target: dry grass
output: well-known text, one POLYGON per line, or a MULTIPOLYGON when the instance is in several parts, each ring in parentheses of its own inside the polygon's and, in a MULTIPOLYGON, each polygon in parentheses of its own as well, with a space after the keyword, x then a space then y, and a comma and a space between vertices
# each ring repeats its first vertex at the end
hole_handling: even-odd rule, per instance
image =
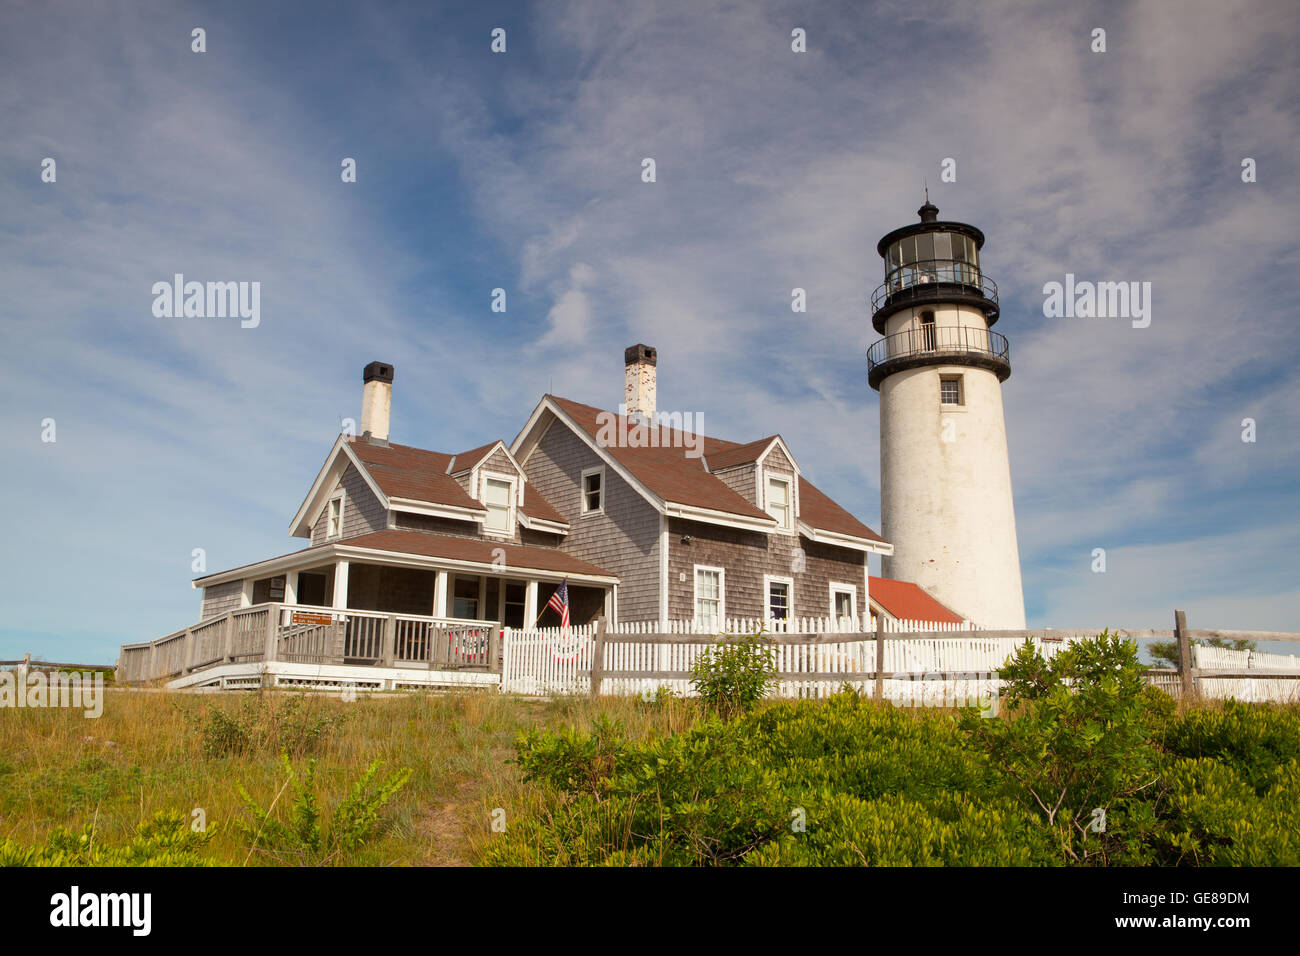
MULTIPOLYGON (((87 720, 78 709, 0 710, 0 835, 25 843, 40 842, 56 825, 75 830, 93 824, 98 838, 114 843, 126 839, 140 822, 159 810, 204 811, 208 825, 218 828, 209 850, 218 863, 241 866, 249 852, 227 823, 243 814, 236 783, 267 807, 283 785, 278 752, 264 744, 238 756, 203 757, 201 725, 213 708, 236 712, 244 694, 199 695, 107 689, 103 716, 87 720)), ((542 725, 588 729, 599 714, 621 721, 634 736, 682 730, 694 720, 691 708, 677 704, 659 707, 628 699, 538 701, 479 691, 459 693, 386 695, 346 702, 332 696, 307 696, 297 705, 308 717, 342 717, 316 749, 318 790, 328 808, 374 760, 383 761, 382 776, 407 766, 414 771, 409 784, 389 805, 383 835, 368 847, 338 862, 351 865, 470 864, 477 846, 491 835, 491 812, 498 806, 518 807, 528 802, 512 761, 517 733, 542 725)), ((259 724, 274 724, 289 695, 268 692, 258 703, 259 724)))

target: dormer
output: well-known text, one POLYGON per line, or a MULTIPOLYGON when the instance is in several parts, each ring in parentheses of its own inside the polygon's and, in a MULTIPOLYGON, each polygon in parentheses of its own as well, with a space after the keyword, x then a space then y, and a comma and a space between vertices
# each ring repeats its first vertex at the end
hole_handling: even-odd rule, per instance
POLYGON ((779 523, 775 533, 798 534, 800 470, 784 441, 777 435, 708 455, 705 462, 709 472, 779 523))
POLYGON ((505 539, 518 537, 520 528, 560 535, 568 534, 568 524, 528 483, 525 474, 503 441, 499 440, 453 457, 448 465, 447 474, 459 483, 468 495, 483 506, 486 512, 479 525, 481 533, 485 536, 505 539))

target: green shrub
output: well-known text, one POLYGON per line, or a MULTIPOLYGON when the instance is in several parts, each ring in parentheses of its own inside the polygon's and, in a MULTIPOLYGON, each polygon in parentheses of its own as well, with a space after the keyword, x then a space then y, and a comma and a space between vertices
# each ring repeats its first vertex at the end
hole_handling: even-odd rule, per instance
POLYGON ((300 780, 287 755, 282 755, 282 767, 287 778, 283 789, 292 788, 293 800, 286 823, 275 812, 278 797, 265 809, 238 784, 237 789, 250 818, 236 822, 235 831, 248 841, 250 850, 264 853, 277 862, 313 865, 333 863, 340 853, 355 851, 367 843, 378 828, 381 810, 408 781, 412 772, 408 769, 400 771, 381 784, 374 782, 380 763, 373 762, 338 803, 328 818, 322 813, 315 785, 315 761, 310 759, 300 780))
POLYGON ((979 791, 991 774, 980 758, 963 750, 952 716, 915 714, 879 707, 849 692, 824 701, 783 701, 726 722, 712 717, 688 732, 650 741, 629 741, 617 725, 599 722, 590 735, 569 730, 533 732, 520 738, 518 760, 527 781, 543 787, 540 806, 488 846, 484 861, 495 865, 724 865, 758 863, 803 865, 1051 861, 1050 847, 1014 800, 987 807, 952 795, 953 789, 979 791), (836 829, 847 820, 860 837, 837 842, 836 829), (898 826, 920 827, 905 837, 898 826))
POLYGON ((1227 700, 1221 710, 1194 709, 1164 725, 1159 740, 1164 749, 1175 755, 1192 758, 1212 758, 1233 768, 1257 794, 1262 794, 1270 788, 1283 770, 1300 752, 1300 721, 1293 710, 1227 700))
POLYGON ((1021 647, 1005 669, 1007 707, 999 718, 879 705, 848 690, 823 700, 779 700, 724 720, 714 713, 686 731, 655 739, 631 740, 618 724, 598 720, 589 734, 569 729, 535 731, 518 739, 518 760, 528 789, 525 805, 485 848, 482 861, 493 865, 1300 865, 1300 709, 1228 705, 1222 711, 1199 709, 1180 716, 1170 696, 1145 686, 1134 646, 1104 633, 1046 660, 1031 646, 1021 647))
POLYGON ((203 714, 191 715, 203 757, 214 758, 249 754, 286 752, 294 756, 316 752, 328 737, 343 721, 344 715, 333 715, 310 706, 309 698, 302 694, 286 697, 269 694, 243 696, 236 707, 211 706, 203 714))
POLYGON ((1027 640, 1002 669, 1009 720, 985 720, 967 710, 962 722, 967 737, 1004 776, 1008 792, 1052 834, 1064 861, 1086 863, 1148 863, 1145 837, 1155 818, 1142 794, 1156 785, 1159 754, 1151 738, 1144 678, 1136 644, 1103 633, 1095 639, 1075 642, 1049 660, 1027 640))
POLYGON ((1274 774, 1270 786, 1261 794, 1232 766, 1207 758, 1173 760, 1165 775, 1169 791, 1162 809, 1162 824, 1154 839, 1164 863, 1231 866, 1300 866, 1300 760, 1292 759, 1274 774))
POLYGON ((107 845, 97 837, 92 827, 88 826, 78 835, 60 827, 51 831, 43 845, 25 846, 6 838, 0 839, 0 866, 80 867, 127 866, 193 867, 212 865, 199 854, 217 830, 214 826, 197 833, 182 813, 171 811, 161 811, 139 825, 134 838, 124 845, 107 845))
POLYGON ((749 710, 762 698, 777 679, 775 663, 772 651, 760 630, 754 634, 728 643, 722 643, 705 650, 691 668, 691 683, 704 705, 726 716, 749 710))

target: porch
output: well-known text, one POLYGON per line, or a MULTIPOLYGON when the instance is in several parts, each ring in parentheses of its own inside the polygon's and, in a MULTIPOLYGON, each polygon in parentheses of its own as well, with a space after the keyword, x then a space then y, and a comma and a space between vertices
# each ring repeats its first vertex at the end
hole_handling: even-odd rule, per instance
POLYGON ((330 689, 395 690, 429 686, 498 685, 501 628, 496 621, 458 620, 275 602, 234 610, 153 641, 122 646, 117 680, 128 683, 165 680, 171 688, 208 686, 230 688, 270 685, 330 689))
POLYGON ((571 622, 581 624, 612 617, 616 577, 560 551, 414 532, 389 530, 342 540, 197 579, 192 585, 205 591, 198 623, 154 641, 122 645, 118 680, 125 682, 166 680, 171 687, 277 685, 372 689, 498 683, 501 664, 501 629, 560 624, 558 615, 546 603, 561 581, 568 579, 571 622))

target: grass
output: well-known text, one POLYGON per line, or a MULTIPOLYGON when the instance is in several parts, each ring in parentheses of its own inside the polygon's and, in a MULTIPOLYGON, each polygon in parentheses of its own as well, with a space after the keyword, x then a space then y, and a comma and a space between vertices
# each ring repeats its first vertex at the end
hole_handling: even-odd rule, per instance
POLYGON ((76 832, 93 825, 97 838, 109 843, 127 841, 139 823, 161 810, 181 811, 188 820, 197 807, 216 833, 206 852, 222 865, 264 864, 270 861, 251 853, 228 824, 244 814, 235 784, 268 807, 285 784, 274 739, 260 740, 238 755, 203 756, 204 730, 215 710, 234 715, 249 706, 261 726, 277 724, 292 709, 296 720, 330 718, 337 721, 296 765, 316 757, 318 789, 326 806, 339 799, 372 761, 382 760, 381 775, 410 767, 411 780, 386 808, 380 838, 338 862, 345 865, 473 864, 477 848, 491 836, 492 812, 499 807, 524 807, 529 801, 513 763, 516 734, 535 727, 564 724, 588 730, 599 714, 622 721, 632 734, 662 733, 685 728, 693 718, 681 704, 661 708, 632 699, 538 701, 479 691, 438 694, 377 695, 347 703, 335 697, 269 693, 246 704, 247 695, 174 694, 107 689, 103 715, 93 720, 72 709, 0 709, 0 836, 24 843, 39 843, 58 825, 76 832))

